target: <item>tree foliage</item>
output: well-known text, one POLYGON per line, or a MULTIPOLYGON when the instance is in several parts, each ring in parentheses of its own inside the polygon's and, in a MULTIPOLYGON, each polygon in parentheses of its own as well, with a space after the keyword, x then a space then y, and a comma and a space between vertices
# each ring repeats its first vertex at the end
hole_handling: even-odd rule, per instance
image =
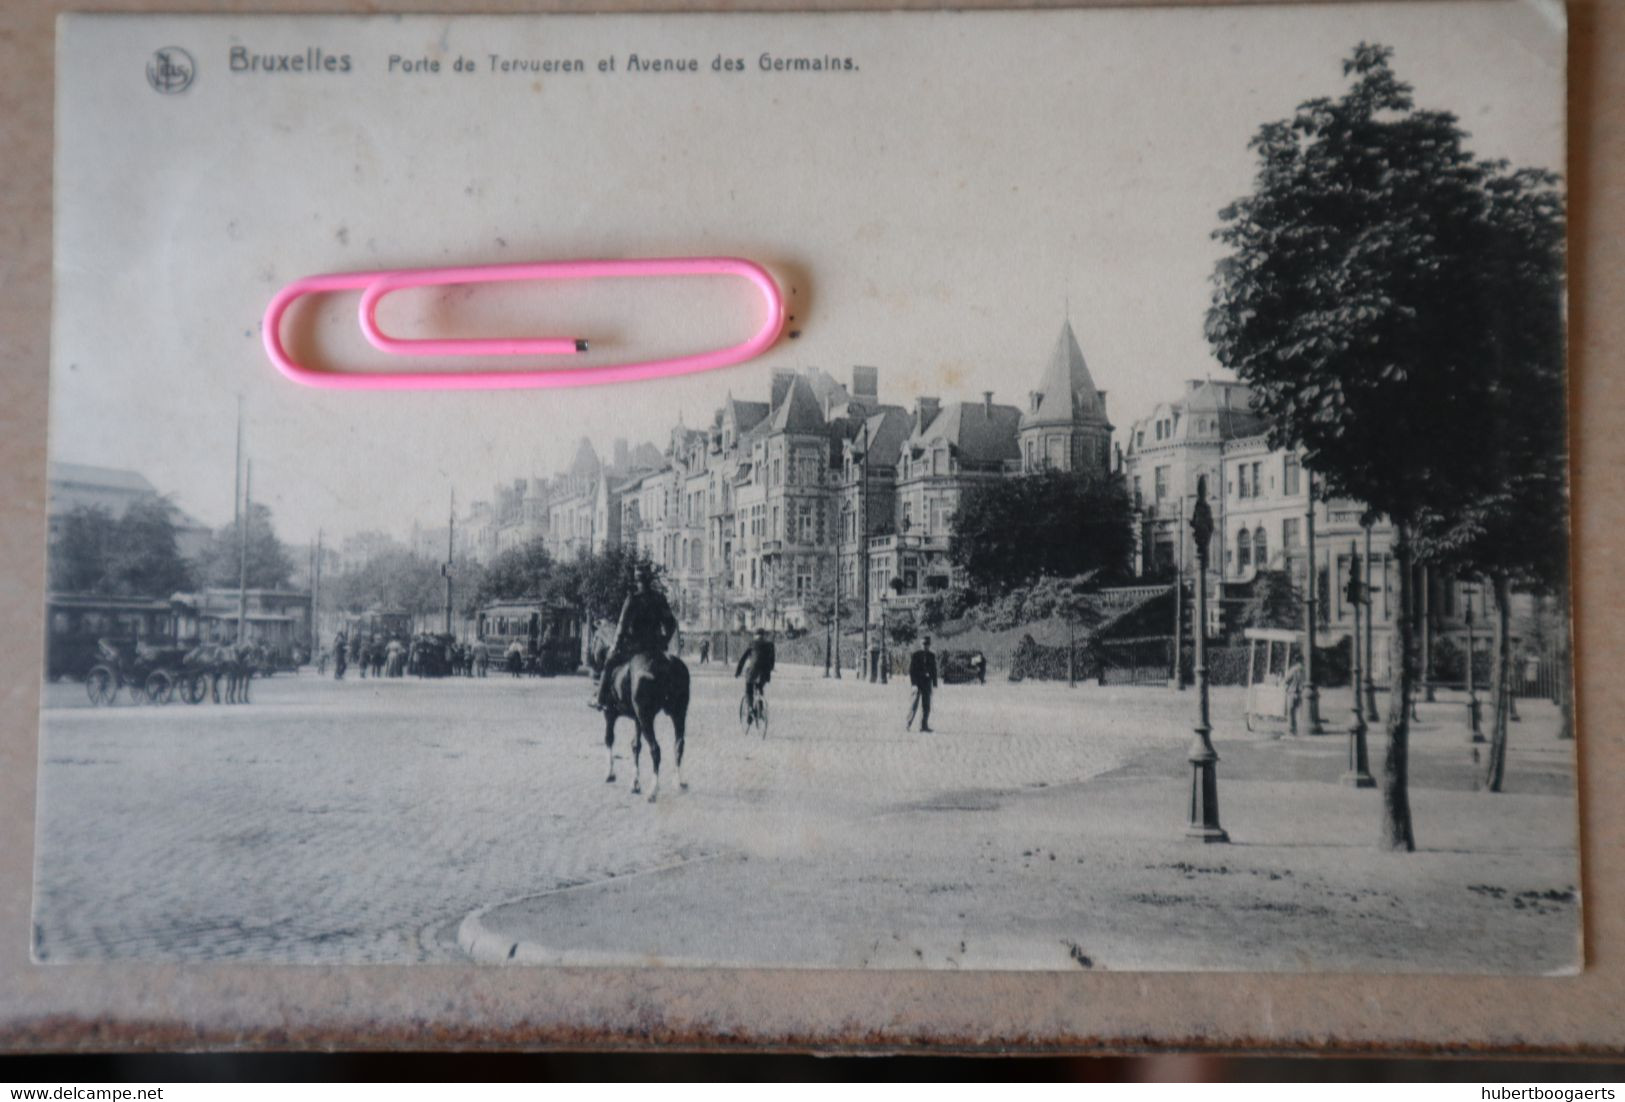
POLYGON ((1107 580, 1128 576, 1133 554, 1132 507, 1121 479, 1047 469, 1040 472, 976 486, 965 494, 956 517, 950 557, 964 570, 971 585, 989 595, 1000 595, 1045 576, 1066 577, 1088 574, 1107 580))
POLYGON ((324 588, 335 607, 354 614, 374 609, 389 612, 402 612, 427 620, 444 608, 444 583, 438 564, 415 555, 398 544, 374 552, 368 559, 335 577, 324 588))
POLYGON ((167 596, 194 586, 193 568, 179 553, 176 537, 175 508, 165 499, 136 501, 117 519, 101 507, 79 507, 65 518, 50 555, 50 584, 53 590, 126 596, 167 596))
MULTIPOLYGON (((248 588, 281 589, 290 585, 294 569, 292 559, 276 534, 271 511, 264 503, 253 502, 246 514, 246 584, 248 588)), ((205 586, 238 587, 240 579, 240 550, 237 521, 219 528, 200 556, 199 569, 200 579, 205 586)))
POLYGON ((528 599, 539 600, 549 592, 555 577, 555 562, 541 538, 536 538, 518 547, 510 548, 500 553, 482 570, 472 586, 467 588, 472 608, 495 602, 528 599))
POLYGON ((1302 627, 1304 620, 1304 603, 1298 587, 1288 572, 1279 570, 1263 570, 1256 573, 1239 618, 1242 627, 1297 630, 1302 627))
MULTIPOLYGON (((1326 495, 1356 499, 1395 524, 1401 597, 1383 773, 1384 845, 1414 849, 1408 794, 1408 711, 1415 660, 1411 567, 1417 558, 1488 540, 1510 555, 1521 535, 1496 528, 1511 506, 1557 489, 1562 411, 1550 384, 1561 379, 1561 205, 1552 175, 1476 158, 1454 114, 1416 108, 1410 89, 1390 69, 1391 49, 1362 42, 1343 65, 1350 86, 1342 97, 1306 100, 1290 119, 1266 123, 1249 144, 1259 159, 1254 191, 1223 210, 1216 236, 1230 251, 1218 264, 1206 335, 1219 359, 1254 389, 1256 409, 1268 418, 1273 446, 1300 449, 1326 495), (1511 468, 1528 462, 1542 473, 1528 487, 1511 468), (1506 432, 1512 456, 1505 466, 1493 456, 1506 432), (1530 418, 1514 407, 1528 400, 1530 418), (1545 429, 1524 422, 1547 417, 1545 429)), ((1549 557, 1550 513, 1541 511, 1531 528, 1530 560, 1549 557)))
POLYGON ((1507 406, 1503 375, 1531 351, 1543 358, 1562 353, 1550 320, 1526 335, 1507 322, 1528 314, 1521 300, 1530 287, 1521 265, 1541 266, 1524 248, 1509 251, 1503 212, 1515 211, 1532 224, 1524 237, 1541 236, 1533 227, 1557 202, 1548 173, 1516 170, 1474 157, 1454 114, 1415 109, 1410 87, 1393 76, 1386 47, 1361 43, 1343 66, 1352 84, 1342 99, 1309 99, 1291 119, 1265 124, 1250 144, 1260 163, 1254 193, 1224 208, 1216 235, 1231 251, 1219 264, 1206 334, 1219 359, 1252 387, 1275 447, 1302 447, 1327 496, 1350 497, 1401 524, 1413 526, 1429 511, 1477 500, 1485 483, 1486 442, 1495 439, 1507 406))
POLYGON ((656 588, 663 588, 661 580, 662 569, 634 548, 625 546, 611 546, 599 551, 582 551, 572 560, 557 564, 546 595, 551 599, 565 602, 577 608, 592 620, 610 620, 618 616, 626 597, 633 587, 636 568, 642 564, 655 572, 656 588))

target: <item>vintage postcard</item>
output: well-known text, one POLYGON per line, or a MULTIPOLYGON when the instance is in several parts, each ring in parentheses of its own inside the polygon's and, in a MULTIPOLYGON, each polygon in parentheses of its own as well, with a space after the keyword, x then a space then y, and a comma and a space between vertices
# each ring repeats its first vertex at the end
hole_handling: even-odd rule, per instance
MULTIPOLYGON (((1219 9, 488 17, 63 17, 59 28, 48 582, 32 944, 36 962, 447 963, 893 969, 1572 973, 1582 966, 1569 614, 1564 287, 1564 27, 1556 4, 1452 3, 1219 9), (262 320, 277 291, 308 275, 537 262, 709 257, 759 264, 784 295, 783 332, 748 362, 676 377, 565 388, 342 390, 298 385, 272 365, 262 320)), ((762 299, 736 278, 484 280, 478 274, 377 299, 377 329, 396 339, 563 338, 559 357, 412 357, 405 371, 599 367, 723 348, 762 326, 762 299)), ((357 322, 369 278, 298 301, 270 334, 300 364, 330 376, 403 369, 357 322)))

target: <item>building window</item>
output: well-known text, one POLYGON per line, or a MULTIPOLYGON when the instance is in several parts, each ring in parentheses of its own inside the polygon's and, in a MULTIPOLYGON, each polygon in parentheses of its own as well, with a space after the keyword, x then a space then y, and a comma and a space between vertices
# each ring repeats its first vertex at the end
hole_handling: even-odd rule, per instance
POLYGON ((1237 497, 1243 499, 1251 497, 1248 464, 1243 463, 1237 466, 1237 497))
POLYGON ((1269 564, 1266 533, 1263 527, 1259 526, 1255 530, 1253 538, 1253 552, 1256 563, 1259 569, 1266 569, 1269 564))
POLYGON ((811 563, 803 561, 797 564, 794 584, 795 588, 795 594, 798 600, 803 600, 811 596, 813 589, 813 569, 811 563))
POLYGON ((946 533, 944 502, 939 499, 933 499, 929 504, 928 534, 942 534, 946 533))
POLYGON ((1168 467, 1160 466, 1154 469, 1154 488, 1155 502, 1160 505, 1168 495, 1168 467))
POLYGON ((1282 523, 1282 552, 1289 557, 1299 548, 1300 518, 1290 517, 1284 519, 1282 523))
POLYGON ((1026 448, 1027 456, 1027 467, 1029 471, 1035 470, 1036 464, 1036 448, 1035 441, 1028 439, 1026 448))
POLYGON ((1142 493, 1141 476, 1135 474, 1132 481, 1133 489, 1133 504, 1136 509, 1142 508, 1142 493))
POLYGON ((782 506, 775 504, 772 511, 772 520, 768 538, 773 539, 783 539, 782 516, 782 506))
POLYGON ((817 485, 820 481, 820 460, 817 452, 803 451, 797 454, 797 468, 796 481, 801 484, 810 486, 817 485))
POLYGON ((1283 460, 1283 479, 1282 490, 1283 494, 1290 497, 1295 496, 1300 492, 1300 463, 1296 453, 1288 453, 1283 460))
POLYGON ((1262 471, 1262 462, 1255 462, 1251 464, 1251 476, 1254 497, 1263 495, 1263 484, 1261 475, 1262 471))
POLYGON ((798 539, 804 543, 816 543, 815 517, 812 504, 808 502, 801 502, 798 506, 798 539))
POLYGON ((1236 544, 1236 558, 1238 571, 1245 571, 1251 564, 1251 538, 1247 529, 1243 528, 1238 534, 1236 544))

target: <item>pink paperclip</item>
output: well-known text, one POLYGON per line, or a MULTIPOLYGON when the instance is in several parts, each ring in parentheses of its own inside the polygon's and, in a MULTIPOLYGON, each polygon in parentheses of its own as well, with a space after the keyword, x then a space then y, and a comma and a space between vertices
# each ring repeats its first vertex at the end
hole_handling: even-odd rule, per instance
POLYGON ((734 258, 670 258, 658 259, 574 261, 344 273, 308 277, 289 284, 272 299, 264 316, 263 335, 268 356, 285 377, 306 385, 337 389, 455 389, 556 388, 667 377, 734 365, 758 356, 776 342, 786 322, 781 289, 766 271, 751 261, 734 258), (687 356, 591 367, 492 371, 354 372, 313 370, 292 361, 281 341, 281 321, 290 304, 307 294, 363 289, 359 313, 360 327, 371 344, 383 351, 402 356, 499 356, 575 354, 586 350, 587 342, 579 339, 521 338, 399 339, 384 334, 377 325, 377 303, 387 294, 410 287, 507 281, 679 276, 733 275, 750 281, 762 295, 767 308, 762 327, 746 341, 714 351, 687 356))

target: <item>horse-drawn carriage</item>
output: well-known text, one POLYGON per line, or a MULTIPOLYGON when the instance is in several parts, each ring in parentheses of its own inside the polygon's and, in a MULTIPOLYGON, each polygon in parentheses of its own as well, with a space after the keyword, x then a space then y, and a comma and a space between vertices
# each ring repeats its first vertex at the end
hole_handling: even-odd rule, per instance
POLYGON ((194 706, 212 695, 215 702, 221 702, 221 681, 226 681, 225 703, 249 702, 248 682, 266 659, 261 649, 253 645, 155 645, 139 642, 124 647, 105 639, 98 642, 98 661, 87 673, 85 681, 88 698, 94 706, 113 705, 121 689, 126 690, 132 703, 162 705, 178 699, 194 706))

